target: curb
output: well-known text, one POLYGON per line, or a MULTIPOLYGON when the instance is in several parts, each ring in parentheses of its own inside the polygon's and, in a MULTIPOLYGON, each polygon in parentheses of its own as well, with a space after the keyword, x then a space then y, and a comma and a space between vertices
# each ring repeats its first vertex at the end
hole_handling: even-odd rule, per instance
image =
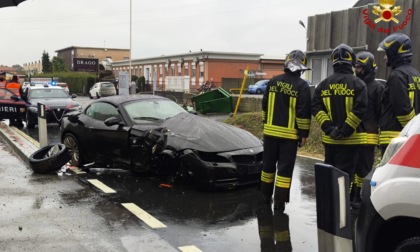
POLYGON ((6 141, 6 142, 28 166, 29 164, 29 157, 36 151, 40 148, 40 144, 35 140, 27 135, 23 132, 17 128, 13 126, 9 126, 3 122, 0 122, 0 137, 6 141))

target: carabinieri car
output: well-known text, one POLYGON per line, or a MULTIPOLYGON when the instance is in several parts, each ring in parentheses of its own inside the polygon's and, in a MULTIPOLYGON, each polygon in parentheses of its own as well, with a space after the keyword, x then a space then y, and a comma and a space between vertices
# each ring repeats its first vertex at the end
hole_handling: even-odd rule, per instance
POLYGON ((6 89, 0 88, 0 121, 4 119, 24 119, 27 105, 26 106, 26 102, 22 100, 16 95, 12 92, 6 89))
POLYGON ((262 141, 247 131, 230 125, 207 118, 189 113, 176 103, 164 97, 148 95, 121 95, 102 98, 93 102, 86 107, 83 112, 73 112, 63 117, 61 125, 61 140, 71 152, 71 164, 80 167, 88 163, 110 167, 131 169, 136 172, 152 171, 173 177, 188 176, 196 186, 203 189, 232 188, 239 185, 250 184, 259 182, 262 165, 263 148, 262 141))
POLYGON ((44 86, 31 86, 26 89, 26 94, 29 105, 26 115, 26 122, 27 128, 34 128, 38 121, 38 108, 37 104, 40 103, 44 104, 46 108, 46 115, 47 123, 60 123, 61 119, 62 119, 64 114, 70 111, 80 111, 82 107, 78 102, 74 100, 77 96, 74 94, 70 96, 63 88, 55 86, 44 86))

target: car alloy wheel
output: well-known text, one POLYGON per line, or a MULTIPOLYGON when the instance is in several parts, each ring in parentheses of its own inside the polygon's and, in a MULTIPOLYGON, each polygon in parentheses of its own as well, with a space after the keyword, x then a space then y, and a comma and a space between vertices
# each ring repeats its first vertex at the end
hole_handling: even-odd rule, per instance
POLYGON ((70 156, 70 163, 73 167, 74 166, 78 167, 82 165, 81 154, 80 146, 79 145, 78 141, 75 136, 69 133, 66 133, 63 139, 63 143, 67 148, 69 150, 70 156))
POLYGON ((256 92, 257 94, 261 94, 262 92, 262 90, 261 89, 257 89, 256 92))

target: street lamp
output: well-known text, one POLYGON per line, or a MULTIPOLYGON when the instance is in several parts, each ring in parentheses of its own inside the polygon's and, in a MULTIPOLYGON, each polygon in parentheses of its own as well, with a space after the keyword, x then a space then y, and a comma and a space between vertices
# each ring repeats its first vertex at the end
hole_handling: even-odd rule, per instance
POLYGON ((306 30, 306 26, 304 24, 302 20, 299 20, 299 24, 306 30))
MULTIPOLYGON (((131 75, 132 69, 131 71, 132 51, 132 0, 130 0, 130 44, 129 61, 129 88, 132 80, 131 75)), ((135 94, 135 86, 132 86, 130 92, 133 94, 135 94)))

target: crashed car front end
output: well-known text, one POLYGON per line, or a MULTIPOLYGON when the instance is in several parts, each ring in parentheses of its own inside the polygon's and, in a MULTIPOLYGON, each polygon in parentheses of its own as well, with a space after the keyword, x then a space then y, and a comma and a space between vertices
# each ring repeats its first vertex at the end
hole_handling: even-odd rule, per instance
POLYGON ((195 184, 205 188, 214 188, 225 189, 234 188, 238 186, 258 183, 260 179, 260 176, 263 164, 263 146, 247 149, 216 153, 197 151, 188 149, 183 151, 183 155, 180 156, 181 162, 186 166, 192 174, 195 184))

